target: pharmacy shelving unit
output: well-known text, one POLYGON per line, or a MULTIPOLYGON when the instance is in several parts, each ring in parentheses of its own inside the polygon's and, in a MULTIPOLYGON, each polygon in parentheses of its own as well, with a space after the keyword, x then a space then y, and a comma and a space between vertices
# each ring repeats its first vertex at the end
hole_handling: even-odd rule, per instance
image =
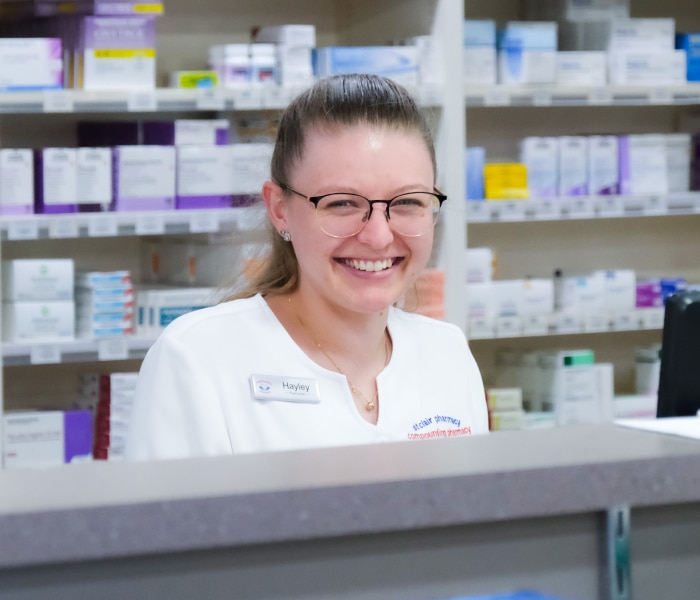
MULTIPOLYGON (((557 267, 573 273, 585 273, 597 269, 632 268, 641 276, 682 276, 693 282, 700 282, 700 235, 700 206, 696 193, 663 196, 533 199, 523 202, 467 202, 468 247, 493 247, 497 254, 497 278, 551 277, 557 267)), ((487 161, 517 161, 518 141, 527 136, 540 136, 643 133, 669 133, 678 131, 684 117, 700 112, 700 84, 692 83, 676 86, 606 86, 576 87, 553 85, 464 87, 467 146, 485 146, 487 161)), ((634 387, 634 348, 661 342, 661 321, 649 318, 641 320, 630 314, 624 320, 632 325, 609 323, 595 331, 584 328, 560 331, 554 323, 546 333, 526 334, 520 329, 510 335, 507 331, 471 335, 471 346, 487 383, 497 379, 496 352, 503 348, 522 350, 587 347, 595 350, 597 362, 614 362, 616 393, 630 393, 634 387)), ((700 31, 700 15, 693 0, 671 0, 662 4, 647 0, 631 0, 631 17, 675 17, 677 31, 700 31)), ((465 19, 491 18, 500 23, 523 18, 524 8, 518 1, 482 3, 465 0, 465 19)))
MULTIPOLYGON (((464 10, 461 0, 342 0, 331 2, 308 0, 291 4, 277 0, 205 0, 195 3, 185 0, 165 0, 165 12, 157 24, 158 85, 162 87, 173 70, 205 68, 209 45, 248 42, 254 26, 307 22, 316 26, 318 45, 378 45, 417 35, 434 34, 444 56, 457 61, 452 70, 461 72, 461 26, 464 10)), ((179 90, 160 87, 151 91, 104 91, 64 90, 0 93, 0 147, 59 147, 76 145, 75 123, 80 120, 113 120, 230 117, 241 111, 278 111, 300 91, 297 87, 242 90, 179 90)), ((206 239, 212 234, 231 234, 231 244, 246 237, 262 217, 258 209, 233 209, 224 211, 191 211, 135 213, 105 213, 0 217, 0 241, 3 258, 73 257, 77 268, 130 270, 135 281, 140 279, 142 242, 172 234, 206 239)), ((0 410, 71 406, 78 373, 86 370, 135 371, 153 340, 134 338, 114 340, 80 340, 59 344, 2 344, 3 394, 0 410)), ((435 259, 447 271, 447 317, 458 322, 463 312, 460 279, 451 275, 461 272, 465 242, 464 183, 461 156, 464 145, 464 117, 461 81, 447 77, 443 86, 419 86, 412 92, 434 115, 440 185, 453 200, 446 209, 435 259)))

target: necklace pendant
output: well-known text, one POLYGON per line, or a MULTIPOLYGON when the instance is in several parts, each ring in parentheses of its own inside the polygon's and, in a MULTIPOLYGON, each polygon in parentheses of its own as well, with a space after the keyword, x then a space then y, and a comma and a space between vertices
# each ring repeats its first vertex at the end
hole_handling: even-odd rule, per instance
POLYGON ((376 407, 376 405, 373 400, 369 402, 367 402, 365 406, 365 410, 368 412, 372 412, 376 407))

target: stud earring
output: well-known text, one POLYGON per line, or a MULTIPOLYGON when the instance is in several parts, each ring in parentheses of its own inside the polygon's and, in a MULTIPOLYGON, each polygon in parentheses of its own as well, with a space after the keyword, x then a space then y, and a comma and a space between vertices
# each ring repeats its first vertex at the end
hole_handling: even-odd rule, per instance
POLYGON ((280 230, 279 233, 285 242, 290 242, 291 240, 291 236, 289 232, 285 230, 280 230))

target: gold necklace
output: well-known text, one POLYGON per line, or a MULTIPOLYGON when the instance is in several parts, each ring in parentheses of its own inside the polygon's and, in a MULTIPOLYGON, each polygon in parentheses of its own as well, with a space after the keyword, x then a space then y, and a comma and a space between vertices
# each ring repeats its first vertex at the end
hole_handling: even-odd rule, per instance
MULTIPOLYGON (((372 412, 377 406, 378 393, 376 389, 376 381, 373 398, 368 401, 365 397, 361 390, 357 388, 328 352, 316 340, 300 317, 290 296, 288 296, 288 301, 291 309, 296 319, 309 338, 316 346, 320 352, 322 352, 338 372, 345 377, 353 394, 357 395, 365 404, 365 411, 372 412)), ((385 333, 385 359, 384 368, 389 363, 389 346, 388 337, 385 333)))

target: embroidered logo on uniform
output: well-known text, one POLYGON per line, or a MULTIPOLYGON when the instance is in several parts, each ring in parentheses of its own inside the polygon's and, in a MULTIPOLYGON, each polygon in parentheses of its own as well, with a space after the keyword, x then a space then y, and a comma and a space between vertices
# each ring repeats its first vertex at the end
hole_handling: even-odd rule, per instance
POLYGON ((425 417, 416 422, 412 426, 412 431, 407 434, 408 439, 425 439, 462 436, 471 434, 471 426, 462 426, 461 419, 450 416, 437 414, 425 417))

